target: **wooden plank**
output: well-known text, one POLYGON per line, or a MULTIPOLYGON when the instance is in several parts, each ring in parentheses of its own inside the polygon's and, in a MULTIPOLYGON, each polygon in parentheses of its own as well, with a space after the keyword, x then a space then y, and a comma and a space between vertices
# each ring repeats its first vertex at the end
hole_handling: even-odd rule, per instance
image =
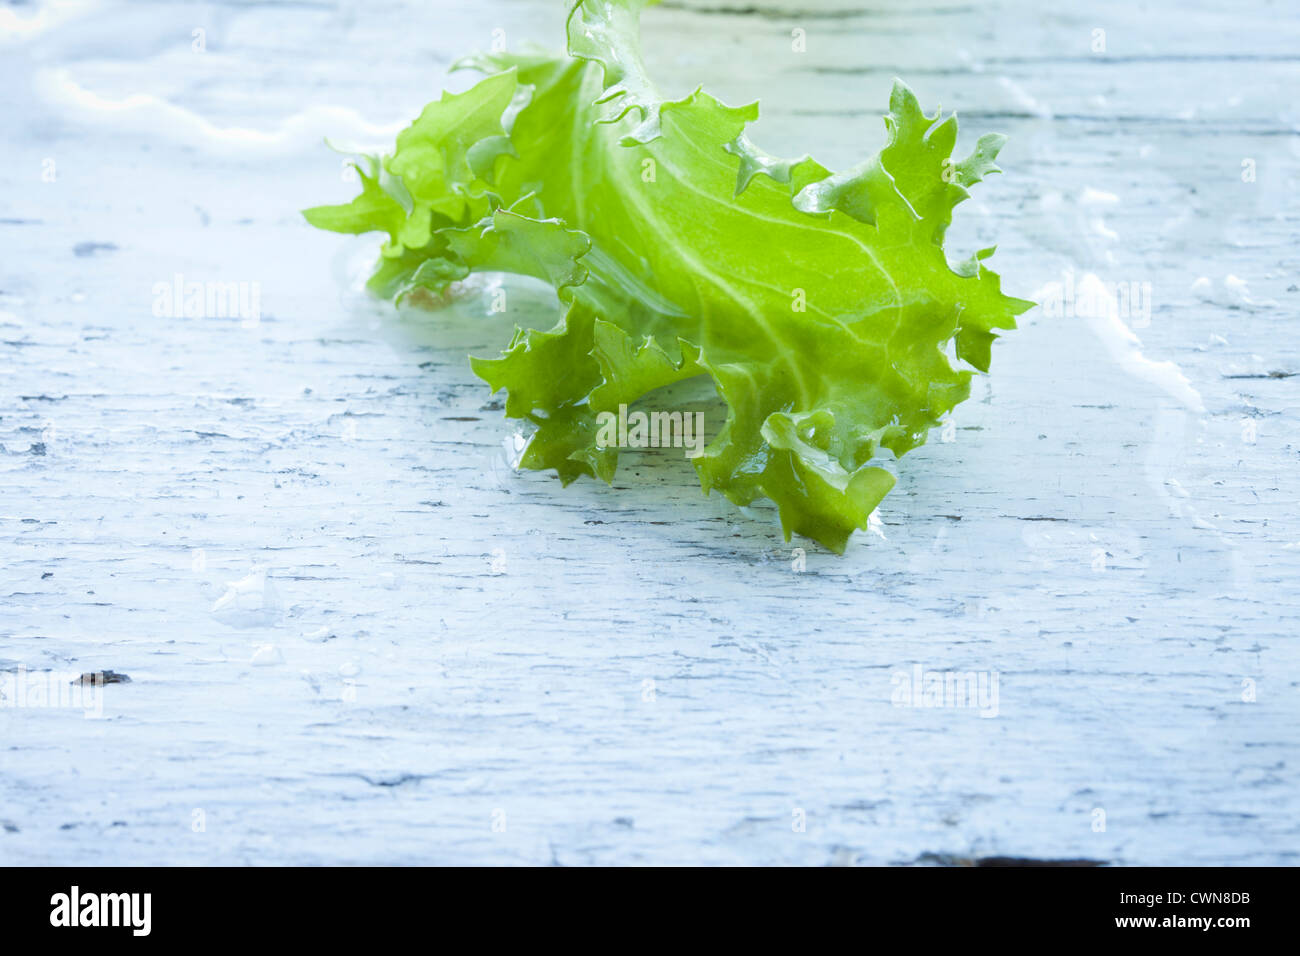
POLYGON ((1150 283, 1152 309, 1134 354, 1116 327, 1037 310, 995 347, 994 369, 941 435, 898 465, 899 485, 844 558, 781 537, 768 509, 744 515, 701 492, 678 451, 629 453, 613 488, 509 470, 513 427, 465 361, 553 307, 546 291, 511 296, 518 313, 484 319, 485 288, 442 314, 393 313, 348 291, 374 246, 308 230, 295 210, 349 194, 319 135, 383 137, 437 93, 450 62, 494 37, 559 45, 562 19, 553 2, 505 0, 475 4, 104 4, 40 31, 0 39, 10 147, 0 179, 0 674, 40 681, 110 668, 133 679, 102 688, 102 720, 74 708, 0 707, 0 863, 905 863, 930 854, 1087 858, 1132 864, 1294 864, 1297 851, 1297 576, 1300 554, 1296 504, 1298 179, 1297 15, 1283 3, 1098 4, 1054 12, 1035 4, 675 3, 647 15, 647 57, 670 89, 704 86, 733 104, 763 99, 760 143, 842 167, 877 148, 892 76, 961 114, 963 143, 990 129, 1011 134, 1002 175, 957 210, 952 255, 994 242, 1006 289, 1030 297, 1067 281, 1150 283), (156 317, 154 288, 174 278, 260 283, 261 322, 156 317), (997 677, 997 709, 895 707, 899 682, 917 667, 997 677), (1201 400, 1193 410, 1161 363, 1172 363, 1201 400))

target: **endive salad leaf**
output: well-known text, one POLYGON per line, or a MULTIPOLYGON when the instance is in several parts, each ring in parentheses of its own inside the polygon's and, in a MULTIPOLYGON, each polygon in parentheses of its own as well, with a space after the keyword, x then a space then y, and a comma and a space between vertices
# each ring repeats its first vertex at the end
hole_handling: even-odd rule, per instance
POLYGON ((536 425, 521 464, 556 471, 565 484, 583 474, 612 480, 619 452, 598 440, 598 417, 679 380, 707 374, 726 406, 726 421, 694 463, 705 491, 717 490, 740 506, 764 497, 776 502, 787 541, 797 531, 840 553, 895 482, 879 460, 914 448, 968 392, 973 369, 987 372, 995 329, 1010 329, 1031 303, 1002 294, 998 276, 984 265, 991 248, 950 267, 941 244, 954 208, 994 166, 1003 136, 984 135, 966 159, 953 160, 957 121, 924 114, 910 88, 896 82, 885 119, 887 142, 878 155, 837 174, 808 157, 786 160, 764 154, 745 134, 758 106, 728 107, 700 89, 677 101, 663 98, 648 76, 639 51, 639 15, 651 0, 582 0, 569 12, 567 56, 503 53, 475 56, 459 64, 487 75, 466 93, 445 94, 399 135, 392 155, 357 157, 363 191, 351 204, 306 210, 307 221, 326 230, 388 234, 369 288, 381 296, 400 298, 420 288, 438 293, 473 271, 507 272, 536 277, 555 286, 563 315, 550 330, 519 330, 500 357, 472 359, 476 374, 507 395, 506 414, 536 425))

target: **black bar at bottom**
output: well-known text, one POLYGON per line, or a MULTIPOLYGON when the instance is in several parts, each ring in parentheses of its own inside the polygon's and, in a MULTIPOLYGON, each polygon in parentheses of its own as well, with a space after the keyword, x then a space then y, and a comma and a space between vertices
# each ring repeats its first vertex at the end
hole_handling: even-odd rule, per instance
POLYGON ((27 940, 52 941, 75 934, 82 943, 106 938, 164 940, 170 943, 223 939, 329 945, 375 943, 375 934, 407 932, 432 941, 453 927, 489 942, 511 933, 609 941, 609 920, 649 939, 687 921, 707 934, 762 935, 785 928, 796 933, 835 930, 874 933, 883 926, 902 927, 917 941, 1023 940, 1120 938, 1184 940, 1196 936, 1230 945, 1261 929, 1282 930, 1293 871, 1283 869, 1025 867, 1014 860, 983 860, 980 866, 765 872, 753 870, 634 869, 615 873, 573 869, 548 871, 544 876, 520 870, 323 868, 295 869, 15 868, 0 870, 0 933, 8 946, 27 940))

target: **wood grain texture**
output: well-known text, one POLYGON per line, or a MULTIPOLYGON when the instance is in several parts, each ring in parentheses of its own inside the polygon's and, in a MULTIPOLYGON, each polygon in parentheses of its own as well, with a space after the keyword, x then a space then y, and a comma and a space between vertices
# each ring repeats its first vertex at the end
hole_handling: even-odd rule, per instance
POLYGON ((628 453, 613 488, 509 469, 513 428, 464 358, 498 349, 513 325, 554 309, 545 290, 514 290, 509 315, 488 317, 482 284, 445 313, 394 312, 349 292, 375 244, 313 232, 296 210, 349 195, 336 158, 318 143, 405 122, 438 92, 450 61, 493 40, 561 42, 561 3, 502 0, 478 3, 103 3, 0 40, 6 144, 0 195, 0 676, 126 672, 133 681, 103 687, 103 717, 0 700, 0 863, 184 864, 351 863, 910 863, 930 854, 1087 858, 1122 864, 1296 864, 1300 850, 1298 413, 1300 269, 1300 24, 1292 3, 1105 3, 1050 11, 1038 4, 673 2, 646 17, 648 60, 671 92, 702 84, 727 102, 764 101, 756 142, 842 168, 878 148, 891 78, 906 78, 926 105, 958 109, 964 145, 991 129, 1009 133, 1004 169, 956 211, 950 256, 993 243, 1007 290, 1030 298, 1071 276, 1151 285, 1150 325, 1137 329, 1145 365, 1095 321, 1036 310, 994 347, 993 373, 954 414, 952 430, 898 463, 899 484, 844 558, 780 536, 769 510, 743 514, 701 491, 680 451, 628 453), (260 282, 261 319, 156 317, 154 287, 179 273, 188 280, 260 282), (915 667, 996 675, 998 712, 894 706, 895 676, 915 667), (1171 361, 1199 395, 1204 412, 1168 392, 1171 361))

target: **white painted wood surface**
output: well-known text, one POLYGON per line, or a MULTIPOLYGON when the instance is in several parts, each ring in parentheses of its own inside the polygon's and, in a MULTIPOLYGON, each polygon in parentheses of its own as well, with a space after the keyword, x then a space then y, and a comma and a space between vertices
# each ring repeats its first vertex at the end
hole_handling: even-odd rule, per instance
POLYGON ((539 0, 476 3, 118 4, 0 6, 0 93, 6 134, 0 184, 0 660, 11 694, 0 705, 0 863, 870 863, 997 854, 1141 864, 1295 864, 1300 841, 1297 456, 1300 187, 1300 26, 1289 2, 911 5, 899 2, 675 3, 646 17, 649 60, 672 92, 703 84, 728 102, 764 101, 755 139, 778 154, 809 151, 836 168, 876 150, 891 77, 903 76, 927 105, 958 109, 964 145, 990 129, 1012 136, 997 176, 956 212, 950 256, 996 241, 1006 289, 1031 298, 1066 278, 1150 284, 1153 308, 1138 351, 1118 324, 1034 311, 994 348, 994 368, 941 436, 899 464, 900 483, 844 558, 780 536, 767 511, 748 516, 703 495, 680 452, 626 454, 615 488, 509 470, 512 428, 464 358, 494 351, 525 311, 488 320, 481 288, 444 314, 395 314, 348 291, 374 245, 310 231, 296 210, 351 194, 320 135, 382 142, 441 89, 451 59, 494 41, 561 43, 563 5, 539 0), (260 282, 262 320, 155 317, 153 286, 180 273, 188 281, 260 282), (894 674, 924 670, 989 672, 998 678, 998 714, 894 706, 894 674), (102 668, 133 679, 103 688, 101 720, 69 707, 13 706, 15 679, 59 681, 102 668), (792 548, 807 548, 805 573, 792 571, 792 548))

